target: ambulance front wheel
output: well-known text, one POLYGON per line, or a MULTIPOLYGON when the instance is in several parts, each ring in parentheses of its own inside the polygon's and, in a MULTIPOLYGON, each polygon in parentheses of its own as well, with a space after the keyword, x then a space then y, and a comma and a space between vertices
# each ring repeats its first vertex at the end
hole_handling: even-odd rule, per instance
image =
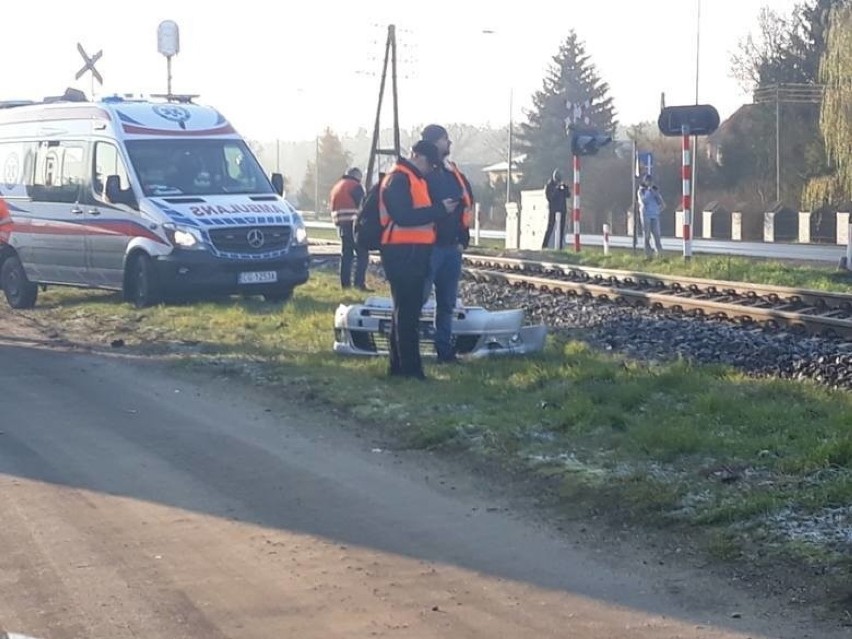
POLYGON ((136 308, 145 308, 156 304, 161 301, 160 289, 156 271, 150 256, 140 253, 134 257, 129 266, 128 276, 125 281, 126 288, 125 298, 132 302, 136 308))
POLYGON ((14 309, 29 309, 35 305, 38 294, 38 287, 28 279, 18 255, 11 255, 4 260, 0 269, 0 283, 8 303, 14 309))
POLYGON ((293 296, 293 288, 287 287, 273 292, 264 294, 263 296, 265 301, 269 303, 282 303, 287 301, 293 296))

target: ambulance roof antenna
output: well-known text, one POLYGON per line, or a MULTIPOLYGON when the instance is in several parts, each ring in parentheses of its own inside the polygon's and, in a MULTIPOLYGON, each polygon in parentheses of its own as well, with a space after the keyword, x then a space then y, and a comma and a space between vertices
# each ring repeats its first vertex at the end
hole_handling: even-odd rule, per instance
POLYGON ((172 58, 180 52, 179 30, 178 26, 173 20, 164 20, 159 24, 157 32, 158 52, 167 58, 167 98, 170 102, 172 97, 172 58))
POLYGON ((400 136, 398 106, 397 68, 397 49, 395 25, 389 25, 382 73, 374 128, 366 178, 366 187, 367 191, 372 185, 374 171, 376 167, 378 155, 386 155, 395 158, 400 155, 400 136), (393 100, 393 127, 394 145, 392 149, 380 148, 379 139, 381 123, 381 113, 389 63, 391 67, 392 94, 393 100))

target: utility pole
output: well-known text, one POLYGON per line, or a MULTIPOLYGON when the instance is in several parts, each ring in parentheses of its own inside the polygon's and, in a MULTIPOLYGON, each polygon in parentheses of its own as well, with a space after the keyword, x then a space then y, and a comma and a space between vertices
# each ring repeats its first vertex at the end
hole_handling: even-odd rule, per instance
POLYGON ((774 104, 775 110, 775 168, 776 190, 776 201, 781 202, 781 192, 782 140, 781 136, 782 130, 782 104, 820 104, 823 98, 824 86, 816 84, 786 83, 779 83, 758 88, 754 93, 753 99, 755 104, 774 104))
POLYGON ((506 204, 511 203, 511 195, 513 160, 513 89, 510 87, 509 108, 508 143, 507 173, 506 194, 506 204))
MULTIPOLYGON (((695 86, 695 105, 699 105, 699 84, 700 62, 700 45, 701 23, 701 0, 697 0, 696 35, 695 86)), ((692 205, 694 206, 696 201, 697 177, 698 136, 693 136, 692 141, 692 171, 691 196, 692 205)))
POLYGON ((320 202, 319 201, 319 183, 320 179, 319 164, 319 135, 317 134, 315 138, 315 210, 317 217, 319 217, 320 202))
POLYGON ((373 183, 374 172, 377 167, 377 156, 382 155, 391 156, 395 158, 400 155, 400 139, 397 78, 397 46, 395 25, 389 25, 386 43, 374 128, 367 171, 365 178, 365 189, 369 190, 373 183), (381 125, 381 113, 389 66, 391 70, 391 75, 393 106, 393 148, 380 148, 379 139, 381 125))

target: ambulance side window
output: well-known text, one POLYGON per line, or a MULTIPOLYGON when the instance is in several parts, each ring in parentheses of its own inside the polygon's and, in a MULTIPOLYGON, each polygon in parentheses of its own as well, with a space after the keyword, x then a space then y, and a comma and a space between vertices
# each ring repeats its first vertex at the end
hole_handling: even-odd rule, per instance
POLYGON ((130 184, 126 167, 117 147, 111 143, 103 142, 96 142, 93 160, 92 188, 96 197, 103 201, 107 201, 105 190, 107 177, 111 175, 118 175, 120 182, 120 187, 123 192, 129 192, 130 184))
POLYGON ((39 201, 73 203, 78 201, 81 187, 85 179, 85 145, 80 142, 49 141, 40 143, 36 155, 35 172, 30 192, 32 199, 39 201))
POLYGON ((25 198, 29 196, 28 187, 32 185, 33 162, 35 143, 31 142, 5 142, 0 144, 0 197, 7 198, 25 198))

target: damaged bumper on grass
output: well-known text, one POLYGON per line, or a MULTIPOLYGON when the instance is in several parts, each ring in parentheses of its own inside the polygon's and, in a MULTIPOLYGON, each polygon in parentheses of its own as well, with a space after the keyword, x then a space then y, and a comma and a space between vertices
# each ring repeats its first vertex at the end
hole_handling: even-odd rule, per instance
MULTIPOLYGON (((481 307, 456 305, 454 312, 453 325, 453 338, 457 354, 463 357, 476 358, 497 355, 522 355, 542 351, 548 329, 542 325, 524 325, 524 311, 520 309, 500 311, 489 311, 481 307)), ((336 309, 334 321, 334 352, 345 355, 387 355, 392 312, 392 299, 374 296, 367 298, 363 304, 341 305, 336 309)), ((424 305, 421 317, 421 348, 425 354, 433 352, 435 300, 431 300, 424 305)))

